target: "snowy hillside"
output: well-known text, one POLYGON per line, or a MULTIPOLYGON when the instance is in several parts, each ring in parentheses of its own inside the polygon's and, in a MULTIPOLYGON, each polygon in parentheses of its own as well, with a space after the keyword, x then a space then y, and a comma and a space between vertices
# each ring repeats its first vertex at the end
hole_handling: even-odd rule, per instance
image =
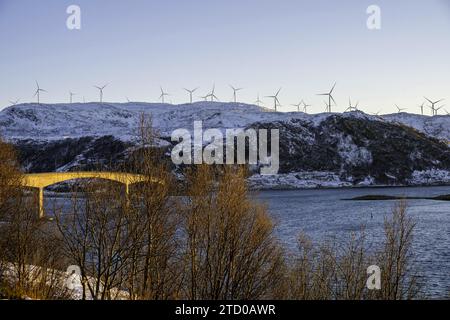
POLYGON ((135 134, 141 113, 151 114, 154 126, 162 136, 169 136, 174 129, 182 128, 191 129, 195 120, 202 120, 205 128, 228 128, 245 127, 252 123, 261 121, 287 120, 293 117, 305 117, 305 114, 295 114, 264 112, 262 108, 253 105, 209 102, 196 102, 198 103, 179 105, 140 103, 111 104, 107 103, 65 104, 40 105, 34 104, 23 104, 7 108, 0 112, 0 126, 4 137, 8 139, 32 139, 52 140, 67 137, 73 138, 87 136, 100 136, 111 135, 124 140, 131 139, 135 134))
MULTIPOLYGON (((266 112, 266 110, 257 106, 237 103, 199 102, 192 104, 175 105, 154 103, 83 103, 65 104, 22 104, 6 108, 0 112, 0 133, 4 138, 13 140, 20 139, 55 140, 66 138, 75 138, 87 136, 98 136, 112 135, 123 140, 130 140, 135 134, 139 117, 142 112, 152 115, 155 128, 159 131, 162 136, 169 136, 174 129, 181 128, 191 129, 194 120, 202 120, 205 128, 233 128, 246 127, 255 122, 287 121, 293 119, 301 119, 317 125, 333 114, 326 113, 313 115, 295 112, 285 113, 266 112)), ((441 139, 450 140, 450 116, 437 116, 433 117, 402 113, 382 116, 372 116, 359 112, 352 112, 341 115, 345 117, 361 117, 373 120, 398 122, 412 127, 431 136, 441 139)))
POLYGON ((386 115, 382 116, 384 120, 401 123, 408 126, 412 127, 419 131, 442 140, 450 141, 450 116, 447 115, 427 116, 415 114, 403 113, 395 114, 386 115))
POLYGON ((24 104, 9 107, 0 112, 0 136, 15 143, 19 150, 23 168, 29 172, 89 170, 100 164, 106 166, 125 161, 134 148, 133 140, 136 135, 140 116, 143 112, 152 116, 154 126, 161 136, 160 146, 170 151, 173 146, 169 138, 173 130, 181 128, 192 129, 194 121, 202 120, 204 129, 211 128, 227 129, 232 128, 280 129, 280 170, 277 176, 259 176, 257 171, 249 181, 255 188, 300 188, 391 185, 450 184, 450 116, 440 116, 430 117, 404 113, 379 116, 368 115, 362 112, 309 114, 298 112, 284 113, 270 112, 257 106, 237 103, 198 102, 193 104, 174 105, 166 104, 132 103, 119 104, 107 103, 65 104, 24 104))

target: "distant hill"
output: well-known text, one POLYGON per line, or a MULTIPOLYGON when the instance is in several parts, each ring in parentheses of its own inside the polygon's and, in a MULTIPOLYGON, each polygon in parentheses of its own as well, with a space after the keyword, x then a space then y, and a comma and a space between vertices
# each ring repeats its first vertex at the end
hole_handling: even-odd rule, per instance
POLYGON ((257 106, 237 103, 198 102, 193 104, 174 105, 141 103, 31 104, 22 104, 9 107, 0 112, 0 134, 17 145, 21 153, 22 164, 26 170, 34 172, 45 171, 85 169, 99 163, 105 165, 126 159, 133 146, 140 113, 151 114, 155 128, 160 136, 159 146, 170 150, 172 146, 169 136, 174 129, 183 128, 191 130, 195 120, 202 120, 204 128, 280 128, 280 173, 275 176, 261 176, 255 173, 248 181, 256 188, 300 188, 375 185, 398 185, 443 184, 450 183, 450 149, 447 143, 450 139, 450 116, 438 116, 430 117, 404 113, 379 116, 368 115, 361 112, 320 114, 309 115, 301 112, 281 113, 270 112, 257 106))

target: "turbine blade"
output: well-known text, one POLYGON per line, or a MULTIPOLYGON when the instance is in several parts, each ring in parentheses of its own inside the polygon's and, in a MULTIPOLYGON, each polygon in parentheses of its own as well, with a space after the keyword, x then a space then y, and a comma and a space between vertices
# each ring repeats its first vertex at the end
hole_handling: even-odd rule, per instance
POLYGON ((335 82, 330 92, 330 94, 333 92, 337 83, 338 82, 335 82))
POLYGON ((424 97, 428 102, 433 104, 433 102, 429 99, 425 97, 424 97))
POLYGON ((331 100, 333 101, 336 106, 337 104, 332 95, 330 95, 331 100))

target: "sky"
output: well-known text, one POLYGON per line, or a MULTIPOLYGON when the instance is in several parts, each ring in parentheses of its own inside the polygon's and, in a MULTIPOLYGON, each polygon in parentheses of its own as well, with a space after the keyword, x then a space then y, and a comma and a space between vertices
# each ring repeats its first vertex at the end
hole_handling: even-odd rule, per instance
POLYGON ((445 98, 450 106, 450 0, 244 0, 122 0, 0 0, 0 109, 10 105, 9 101, 18 99, 22 102, 34 102, 35 80, 48 92, 41 95, 41 103, 67 103, 70 91, 75 92, 74 101, 98 101, 99 95, 94 85, 108 84, 104 92, 104 102, 125 102, 127 98, 133 101, 158 102, 161 85, 170 95, 165 101, 177 104, 188 102, 188 94, 182 89, 200 87, 194 97, 204 95, 216 84, 216 94, 221 101, 232 101, 231 85, 245 88, 237 94, 240 102, 253 103, 259 93, 266 107, 273 107, 272 99, 264 97, 274 94, 281 86, 279 111, 295 111, 293 105, 303 99, 311 105, 309 112, 324 112, 324 97, 316 95, 327 91, 337 82, 334 96, 337 104, 332 111, 346 110, 350 96, 366 112, 396 113, 395 103, 410 112, 420 113, 419 106, 426 96, 434 100, 445 98), (66 25, 68 5, 78 5, 81 10, 81 30, 69 30, 66 25), (369 30, 366 23, 369 16, 366 11, 371 4, 381 8, 381 30, 369 30))

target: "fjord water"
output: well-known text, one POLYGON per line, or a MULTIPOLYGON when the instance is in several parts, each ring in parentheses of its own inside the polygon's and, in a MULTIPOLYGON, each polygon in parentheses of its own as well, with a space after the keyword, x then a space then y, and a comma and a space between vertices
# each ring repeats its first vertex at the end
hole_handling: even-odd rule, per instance
MULTIPOLYGON (((384 236, 383 229, 384 218, 390 216, 391 212, 397 201, 347 201, 341 200, 366 195, 379 195, 421 197, 431 197, 450 193, 450 187, 380 188, 327 189, 304 190, 262 191, 255 193, 254 197, 259 201, 266 204, 276 224, 276 234, 280 241, 288 251, 295 252, 297 245, 297 236, 302 232, 308 235, 313 241, 317 242, 333 238, 339 242, 347 240, 352 232, 359 232, 364 225, 368 245, 375 249, 382 241, 384 236)), ((422 274, 423 293, 426 298, 449 298, 450 286, 450 202, 429 200, 407 200, 408 214, 416 223, 413 249, 415 257, 415 269, 422 274)), ((45 198, 47 211, 51 212, 55 200, 64 212, 70 212, 70 202, 65 198, 49 196, 45 198)))
MULTIPOLYGON (((384 237, 383 228, 384 218, 389 216, 397 201, 347 201, 341 200, 366 195, 379 195, 421 197, 431 197, 450 193, 450 187, 425 187, 403 188, 393 188, 326 189, 310 190, 264 191, 258 192, 254 197, 267 205, 277 225, 276 229, 278 237, 288 250, 296 252, 297 237, 300 232, 307 234, 312 240, 316 242, 334 238, 338 241, 344 241, 354 232, 359 232, 364 225, 368 243, 375 247, 380 244, 384 237)), ((413 249, 415 257, 415 269, 425 276, 421 280, 424 295, 429 298, 448 298, 450 293, 450 202, 427 200, 407 200, 408 214, 416 223, 413 249)))

